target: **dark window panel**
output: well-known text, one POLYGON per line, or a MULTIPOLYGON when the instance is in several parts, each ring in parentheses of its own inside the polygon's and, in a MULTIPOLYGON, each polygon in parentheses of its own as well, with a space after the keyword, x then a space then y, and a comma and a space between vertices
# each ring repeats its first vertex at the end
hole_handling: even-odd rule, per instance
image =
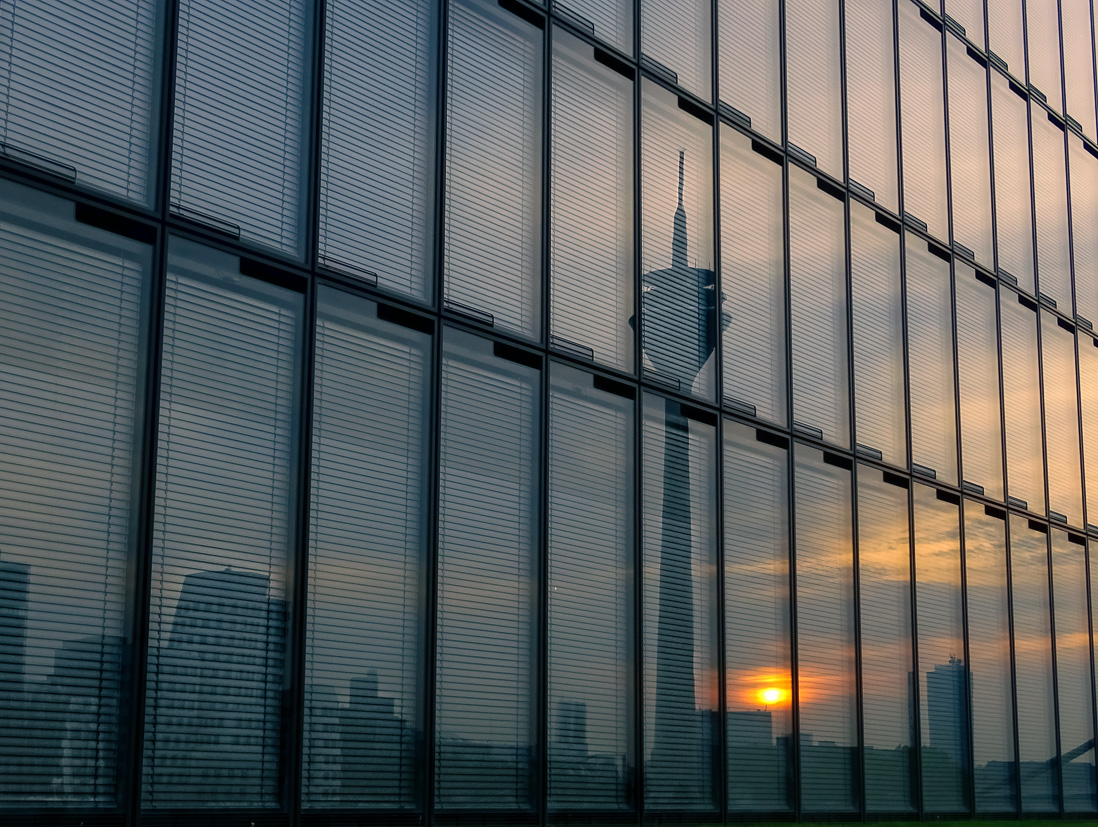
POLYGON ((987 97, 987 70, 981 63, 969 56, 966 45, 952 35, 946 37, 949 77, 949 123, 951 166, 951 195, 954 241, 971 250, 977 262, 990 269, 994 266, 992 227, 989 115, 987 97))
POLYGON ((650 394, 644 400, 642 521, 644 686, 644 771, 645 809, 712 812, 717 806, 715 757, 717 742, 717 597, 717 435, 715 426, 688 417, 680 403, 650 394))
POLYGON ((539 371, 493 355, 491 342, 446 329, 442 359, 439 527, 435 699, 435 803, 441 809, 520 810, 532 808, 531 776, 535 725, 535 668, 534 579, 538 545, 538 483, 540 380, 539 371))
POLYGON ((47 169, 74 182, 148 207, 156 194, 158 117, 163 10, 157 0, 123 0, 107 4, 87 4, 61 0, 43 0, 33 3, 7 3, 0 11, 0 73, 5 91, 0 108, 0 155, 47 169))
POLYGON ((1020 304, 1016 293, 1003 289, 1000 294, 1001 340, 1003 366, 1007 464, 1007 492, 1010 497, 1024 501, 1030 510, 1039 513, 1045 512, 1044 462, 1042 437, 1036 313, 1020 304))
POLYGON ((851 472, 826 462, 828 455, 799 444, 795 450, 795 535, 798 689, 801 810, 807 813, 850 813, 858 810, 855 649, 851 472))
POLYGON ((878 0, 847 0, 845 8, 847 104, 850 178, 872 191, 876 202, 894 212, 899 212, 898 171, 898 151, 896 116, 895 57, 892 5, 878 0))
POLYGON ((146 283, 153 259, 151 247, 76 223, 72 203, 6 183, 0 186, 0 322, 4 334, 0 352, 0 625, 0 806, 97 809, 118 806, 119 734, 125 722, 122 701, 129 569, 137 521, 134 513, 136 446, 140 444, 141 358, 146 283))
POLYGON ((778 0, 717 0, 719 79, 719 100, 748 117, 752 129, 778 143, 782 140, 781 119, 782 106, 781 91, 781 8, 778 0))
POLYGON ((518 16, 487 0, 456 0, 449 10, 448 31, 447 101, 444 240, 444 300, 451 309, 491 319, 499 329, 528 338, 540 338, 541 302, 541 245, 543 32, 518 16))
POLYGON ((912 462, 933 470, 938 480, 955 484, 957 480, 957 458, 954 377, 952 299, 949 264, 929 251, 925 242, 909 234, 906 240, 906 270, 909 374, 911 401, 912 462))
POLYGON ((309 572, 304 725, 304 805, 308 808, 399 808, 413 805, 417 740, 422 737, 420 665, 424 656, 422 592, 426 518, 429 390, 431 337, 378 318, 378 305, 323 286, 319 291, 313 386, 309 527, 309 572))
POLYGON ((969 666, 965 660, 964 637, 964 606, 960 549, 960 513, 956 505, 941 498, 935 489, 921 485, 914 485, 914 536, 919 673, 918 684, 920 711, 923 810, 929 813, 966 813, 970 806, 969 764, 971 755, 969 734, 968 685, 969 666))
POLYGON ((634 402, 593 388, 591 375, 555 363, 552 368, 549 405, 548 618, 548 673, 549 805, 559 810, 618 810, 629 808, 634 737, 633 623, 634 567, 634 402))
POLYGON ((955 265, 956 331, 957 338, 963 478, 965 482, 979 486, 989 498, 1003 500, 1003 463, 997 318, 997 288, 977 279, 974 268, 957 261, 955 265))
POLYGON ((433 258, 435 139, 435 85, 436 13, 430 0, 391 4, 382 0, 328 0, 325 10, 324 73, 325 84, 320 167, 319 261, 327 267, 376 275, 378 286, 425 301, 431 297, 433 258))
POLYGON ((841 98, 842 94, 840 42, 841 36, 839 0, 788 0, 785 4, 787 109, 788 141, 814 157, 819 168, 835 178, 843 179, 843 132, 841 98))
POLYGON ((880 452, 884 461, 900 467, 907 467, 907 454, 903 338, 903 298, 902 294, 900 236, 875 221, 873 211, 852 202, 851 207, 851 287, 852 293, 855 412, 855 437, 857 443, 880 452))
POLYGON ((793 419, 811 429, 818 429, 824 440, 843 446, 849 446, 850 418, 844 208, 842 203, 819 189, 813 176, 792 167, 789 171, 790 270, 792 326, 791 337, 793 376, 793 419))
POLYGON ((171 191, 172 207, 187 217, 238 233, 241 240, 271 247, 298 257, 303 255, 309 143, 307 123, 312 9, 312 0, 294 0, 278 5, 252 0, 181 0, 179 11, 171 191))
POLYGON ((723 373, 722 392, 727 404, 736 409, 785 426, 788 418, 786 363, 788 343, 785 282, 783 168, 752 149, 750 140, 728 127, 721 127, 721 268, 723 373))
POLYGON ((1086 546, 1074 543, 1064 531, 1053 531, 1051 536, 1052 552, 1057 690, 1064 810, 1070 812, 1095 812, 1098 808, 1098 790, 1096 786, 1094 736, 1094 714, 1089 637, 1086 546))
POLYGON ((1010 521, 1011 584, 1018 713, 1018 747, 1020 759, 1019 776, 1023 812, 1056 812, 1059 807, 1058 778, 1056 768, 1056 745, 1047 534, 1029 527, 1024 517, 1012 515, 1010 521))
POLYGON ((279 802, 282 698, 287 649, 286 622, 293 525, 297 393, 303 296, 241 275, 238 258, 173 239, 167 272, 153 537, 142 800, 147 808, 275 807, 279 802))
POLYGON ((560 30, 554 30, 552 87, 550 277, 551 341, 575 355, 627 371, 634 370, 634 334, 629 322, 634 313, 633 85, 630 80, 594 60, 593 48, 560 30))
POLYGON ((913 767, 915 688, 912 680, 913 654, 908 517, 908 491, 883 479, 880 471, 859 465, 857 478, 858 496, 858 540, 861 665, 866 811, 888 813, 914 812, 913 767))
POLYGON ((1076 390, 1076 369, 1075 336, 1062 328, 1051 313, 1041 312, 1044 414, 1049 493, 1049 510, 1065 516, 1071 525, 1082 527, 1083 519, 1078 396, 1076 390))
POLYGON ((726 739, 729 810, 736 812, 789 812, 794 805, 791 786, 793 738, 792 718, 791 627, 789 592, 789 449, 759 441, 753 428, 724 421, 724 523, 726 694, 727 700, 726 739))
POLYGON ((1027 104, 1012 91, 1006 79, 997 72, 991 72, 992 112, 998 268, 1014 277, 1019 287, 1032 293, 1034 289, 1033 215, 1030 194, 1030 170, 1027 119, 1027 104))

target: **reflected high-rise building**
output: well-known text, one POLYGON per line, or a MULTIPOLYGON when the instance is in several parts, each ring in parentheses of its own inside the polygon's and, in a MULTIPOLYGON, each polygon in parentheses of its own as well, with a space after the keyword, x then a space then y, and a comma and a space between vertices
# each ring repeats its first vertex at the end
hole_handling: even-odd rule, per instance
MULTIPOLYGON (((27 731, 28 720, 24 689, 29 578, 30 566, 0 559, 0 762, 18 762, 27 731)), ((0 783, 0 793, 21 793, 20 784, 7 785, 0 783)))

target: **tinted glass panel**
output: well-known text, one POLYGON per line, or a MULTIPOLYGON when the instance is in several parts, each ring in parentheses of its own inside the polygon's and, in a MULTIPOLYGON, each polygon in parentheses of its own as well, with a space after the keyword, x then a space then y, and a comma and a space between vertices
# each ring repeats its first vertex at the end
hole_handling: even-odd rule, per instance
POLYGON ((1072 316, 1071 266, 1068 229, 1064 132, 1051 122, 1046 112, 1038 107, 1032 107, 1032 134, 1033 140, 1035 208, 1038 269, 1038 287, 1042 295, 1051 298, 1062 312, 1072 316))
POLYGON ((436 726, 435 799, 443 808, 520 809, 530 806, 531 745, 534 725, 534 649, 533 596, 537 539, 539 371, 493 355, 492 344, 448 329, 444 339, 442 379, 435 702, 436 726))
POLYGON ((959 23, 968 38, 983 49, 985 39, 984 28, 985 30, 984 4, 983 0, 945 0, 945 11, 955 22, 959 23))
POLYGON ((540 334, 542 137, 541 130, 543 52, 543 32, 488 0, 455 0, 449 11, 447 89, 444 297, 447 307, 516 334, 536 339, 540 334))
POLYGON ((965 501, 964 536, 973 728, 973 753, 975 776, 975 808, 978 813, 1015 811, 1017 805, 1017 784, 1015 754, 1014 714, 1005 520, 992 515, 978 503, 965 501))
POLYGON ((435 112, 434 54, 435 50, 435 5, 428 0, 394 3, 383 0, 330 0, 325 4, 324 97, 320 170, 319 258, 322 264, 368 278, 374 273, 380 287, 424 299, 430 295, 433 243, 435 112))
POLYGON ((551 343, 569 353, 628 371, 633 369, 634 332, 629 323, 634 311, 633 142, 633 84, 625 77, 593 60, 593 48, 559 30, 555 30, 553 54, 551 181, 551 343))
POLYGON ((278 803, 288 572, 293 533, 292 514, 298 343, 303 296, 239 275, 239 259, 186 242, 172 241, 166 288, 152 560, 145 722, 143 805, 156 808, 271 807, 278 803))
POLYGON ((913 742, 912 629, 907 485, 900 487, 882 479, 881 471, 860 465, 858 471, 858 537, 861 663, 866 810, 870 812, 914 812, 911 763, 913 742))
POLYGON ((74 222, 72 204, 5 183, 0 213, 0 326, 4 331, 0 352, 0 634, 0 802, 5 806, 115 806, 127 584, 134 533, 134 448, 141 433, 135 410, 142 396, 139 363, 143 308, 143 283, 152 263, 151 248, 74 222))
POLYGON ((1041 325, 1044 392, 1044 412, 1050 511, 1065 516, 1071 525, 1082 526, 1083 519, 1079 433, 1079 414, 1076 380, 1075 338, 1072 332, 1065 330, 1050 313, 1041 312, 1041 325))
POLYGON ((1029 152, 1026 121, 1026 103, 1012 89, 1005 78, 997 72, 991 72, 997 252, 999 270, 1014 278, 1020 287, 1030 292, 1034 291, 1033 234, 1030 193, 1029 152))
POLYGON ((646 80, 643 87, 641 179, 642 215, 642 294, 641 298, 643 366, 649 377, 688 393, 710 398, 714 396, 716 332, 713 257, 713 129, 705 122, 679 107, 679 98, 646 80))
MULTIPOLYGON (((1029 69, 1029 83, 1045 96, 1049 105, 1058 111, 1062 111, 1062 97, 1060 57, 1059 6, 1057 0, 1026 0, 1026 26, 1029 69)), ((1075 21, 1078 26, 1083 21, 1075 21)))
POLYGON ((989 497, 999 500, 1003 498, 1002 436, 997 325, 997 305, 996 288, 977 279, 975 270, 957 261, 955 269, 956 312, 963 482, 979 487, 989 497))
POLYGON ((753 129, 776 142, 781 142, 781 59, 780 42, 781 30, 780 7, 778 0, 717 0, 719 60, 719 99, 747 117, 753 129))
POLYGON ((786 358, 787 342, 782 167, 751 149, 751 141, 729 127, 721 127, 721 265, 720 288, 725 300, 722 307, 723 381, 722 392, 726 404, 741 412, 782 424, 787 422, 786 358))
POLYGON ((969 807, 969 726, 967 677, 964 644, 964 609, 960 547, 960 516, 958 507, 929 487, 917 484, 914 489, 914 506, 916 605, 918 648, 923 807, 926 812, 964 813, 969 807))
POLYGON ((880 458, 894 465, 907 467, 903 337, 903 306, 900 270, 900 239, 898 234, 876 222, 873 211, 851 202, 851 288, 852 292, 855 412, 855 436, 858 444, 880 453, 880 458))
POLYGON ((640 0, 642 61, 670 81, 706 100, 711 99, 711 42, 712 16, 710 0, 640 0))
POLYGON ((967 46, 951 35, 946 37, 949 75, 949 118, 951 191, 954 241, 973 251, 976 261, 989 269, 994 266, 992 233, 990 143, 987 91, 987 70, 967 53, 967 46))
POLYGON ((1098 514, 1098 346, 1090 336, 1080 335, 1078 347, 1082 423, 1084 448, 1086 492, 1088 524, 1095 525, 1098 514))
POLYGON ((1082 141, 1073 136, 1069 136, 1072 238, 1075 286, 1075 312, 1085 326, 1088 321, 1092 326, 1098 322, 1098 157, 1090 153, 1082 141))
POLYGON ((1004 385, 1004 403, 1007 453, 1008 495, 1023 502, 1015 503, 1041 514, 1045 509, 1043 455, 1037 340, 1037 314, 1020 303, 1017 294, 1003 289, 1000 296, 1001 337, 1004 385))
POLYGON ((929 232, 940 240, 948 240, 948 208, 946 186, 945 113, 943 83, 941 32, 921 17, 918 6, 911 0, 899 0, 899 15, 901 106, 904 183, 904 211, 926 224, 929 232))
POLYGON ((312 0, 292 0, 279 4, 250 0, 180 0, 178 13, 171 195, 172 207, 184 216, 251 241, 300 256, 303 248, 308 137, 306 124, 312 0))
POLYGON ((1010 548, 1019 742, 1021 795, 1023 812, 1047 812, 1056 810, 1059 805, 1058 781, 1055 767, 1056 747, 1047 535, 1028 526, 1024 517, 1010 516, 1010 548))
POLYGON ((1052 531, 1052 552, 1057 690, 1060 744, 1062 759, 1064 810, 1072 812, 1094 812, 1098 805, 1095 774, 1094 717, 1091 672, 1087 592, 1086 551, 1081 538, 1058 531, 1052 531))
POLYGON ((1015 76, 1024 80, 1025 75, 1024 28, 1023 23, 1022 0, 992 0, 988 5, 988 48, 1006 63, 1009 71, 1015 76))
POLYGON ((1088 0, 1061 0, 1060 9, 1062 22, 1063 56, 1065 83, 1066 113, 1081 125, 1082 131, 1089 137, 1093 138, 1095 134, 1095 93, 1094 62, 1092 40, 1091 8, 1088 0))
POLYGON ((643 539, 645 808, 709 810, 715 809, 714 749, 720 736, 715 730, 717 702, 717 552, 716 427, 687 417, 680 403, 649 395, 644 402, 643 470, 643 539))
POLYGON ((612 45, 619 50, 628 54, 633 54, 633 0, 567 0, 563 2, 552 0, 552 7, 556 12, 600 39, 612 45))
POLYGON ((155 116, 159 97, 161 5, 154 0, 120 0, 107 4, 91 4, 62 0, 38 0, 33 3, 9 3, 0 8, 0 74, 5 91, 0 107, 0 156, 42 168, 84 185, 148 206, 153 198, 158 129, 155 116))
POLYGON ((892 4, 876 0, 847 0, 845 5, 847 108, 849 132, 849 177, 872 191, 874 200, 894 212, 898 211, 897 155, 894 26, 892 4))
POLYGON ((726 692, 727 701, 726 738, 729 808, 734 811, 788 811, 793 805, 789 775, 792 770, 792 692, 790 659, 788 449, 759 441, 754 430, 728 421, 724 422, 724 517, 726 692))
POLYGON ((795 540, 797 620, 798 703, 800 718, 800 774, 801 808, 808 812, 852 812, 859 807, 855 784, 856 698, 851 481, 850 472, 825 461, 830 455, 799 445, 795 451, 795 540))
POLYGON ((593 388, 591 375, 554 364, 550 391, 549 432, 548 613, 549 797, 554 809, 619 809, 627 807, 633 749, 633 602, 634 404, 630 400, 593 388))
POLYGON ((843 141, 841 101, 840 16, 838 0, 785 0, 788 141, 812 156, 820 169, 836 178, 843 178, 843 141))
POLYGON ((951 292, 949 264, 928 250, 927 245, 912 235, 908 235, 906 268, 909 363, 911 404, 912 461, 934 472, 937 479, 953 483, 957 482, 957 461, 951 292))
POLYGON ((810 432, 838 445, 849 446, 849 383, 844 208, 842 203, 818 188, 814 177, 793 167, 789 169, 790 258, 793 370, 793 418, 810 432))
POLYGON ((423 662, 422 607, 426 490, 423 477, 428 455, 430 336, 379 319, 377 305, 332 289, 320 288, 313 382, 309 527, 309 576, 306 650, 304 794, 307 807, 408 807, 413 801, 417 736, 420 730, 419 664, 423 662))

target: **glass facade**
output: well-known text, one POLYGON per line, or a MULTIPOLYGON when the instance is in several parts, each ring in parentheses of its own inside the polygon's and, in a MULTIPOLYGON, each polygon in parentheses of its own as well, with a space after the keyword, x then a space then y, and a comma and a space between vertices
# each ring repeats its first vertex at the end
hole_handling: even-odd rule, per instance
POLYGON ((408 0, 41 0, 0 6, 0 823, 18 825, 538 825, 1098 814, 1096 667, 1098 604, 1098 143, 1093 4, 1086 0, 408 0))

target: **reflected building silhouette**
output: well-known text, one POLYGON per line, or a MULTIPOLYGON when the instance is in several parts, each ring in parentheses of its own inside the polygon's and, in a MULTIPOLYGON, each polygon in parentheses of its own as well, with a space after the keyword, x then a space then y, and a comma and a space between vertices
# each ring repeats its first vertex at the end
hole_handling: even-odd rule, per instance
POLYGON ((369 669, 363 677, 351 679, 349 704, 340 709, 338 714, 341 751, 340 776, 341 794, 358 799, 374 799, 382 802, 398 797, 400 792, 409 788, 412 782, 400 757, 408 752, 402 749, 402 743, 410 734, 402 718, 395 714, 395 698, 380 696, 377 670, 369 669))
MULTIPOLYGON (((30 566, 0 559, 0 755, 6 761, 17 762, 24 749, 25 732, 29 724, 25 699, 25 669, 29 576, 30 566)), ((27 791, 17 784, 0 784, 0 793, 23 794, 27 791)))

